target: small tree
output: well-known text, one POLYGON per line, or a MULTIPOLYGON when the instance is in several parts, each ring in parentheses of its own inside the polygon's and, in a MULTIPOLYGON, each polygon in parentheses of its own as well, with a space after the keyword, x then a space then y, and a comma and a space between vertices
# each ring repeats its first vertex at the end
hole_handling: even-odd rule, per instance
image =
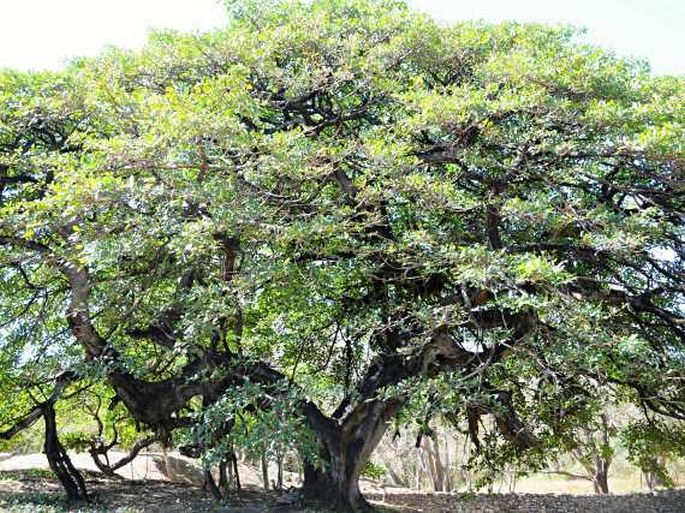
POLYGON ((597 425, 593 427, 587 426, 581 428, 579 436, 573 444, 571 453, 576 461, 581 464, 593 486, 595 493, 599 495, 609 494, 608 474, 615 453, 613 436, 617 430, 610 423, 607 413, 601 413, 597 425))
POLYGON ((668 462, 685 456, 685 433, 681 427, 663 419, 649 419, 645 421, 632 422, 621 431, 621 439, 628 451, 628 460, 640 469, 645 475, 648 488, 652 490, 658 486, 672 488, 675 484, 667 468, 668 462))

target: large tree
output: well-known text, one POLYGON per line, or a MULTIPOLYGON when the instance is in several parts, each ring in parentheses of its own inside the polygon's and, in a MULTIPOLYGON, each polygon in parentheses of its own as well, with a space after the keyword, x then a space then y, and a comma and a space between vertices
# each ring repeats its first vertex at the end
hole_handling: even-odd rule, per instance
POLYGON ((44 416, 48 455, 74 499, 85 495, 57 437, 54 408, 94 384, 107 386, 114 408, 121 404, 138 425, 169 441, 176 430, 196 427, 195 452, 209 451, 230 436, 237 411, 217 407, 244 391, 243 412, 269 411, 288 396, 295 401, 290 412, 314 435, 316 458, 303 450, 306 494, 352 510, 365 505, 358 486, 359 473, 392 420, 420 412, 419 429, 426 433, 433 415, 465 423, 479 450, 479 417, 492 415, 503 444, 496 453, 509 458, 545 450, 607 400, 633 402, 659 415, 685 419, 683 257, 685 80, 652 76, 644 63, 626 61, 579 41, 577 31, 527 24, 460 24, 444 26, 391 0, 317 0, 310 2, 227 2, 232 16, 228 28, 208 34, 156 33, 139 53, 111 50, 94 59, 77 60, 61 73, 3 72, 0 76, 0 387, 13 398, 0 405, 0 437, 7 438, 44 416))

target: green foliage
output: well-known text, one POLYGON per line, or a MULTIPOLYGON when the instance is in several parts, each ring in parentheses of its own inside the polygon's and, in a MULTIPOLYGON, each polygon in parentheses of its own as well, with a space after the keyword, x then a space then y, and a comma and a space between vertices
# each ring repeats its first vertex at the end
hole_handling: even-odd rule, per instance
POLYGON ((15 480, 25 478, 52 478, 53 476, 50 470, 39 468, 32 468, 24 470, 16 471, 2 471, 0 474, 0 479, 5 480, 15 480))
POLYGON ((365 463, 360 475, 369 479, 378 481, 383 478, 386 473, 385 467, 370 460, 365 463))
POLYGON ((70 432, 60 435, 60 441, 64 448, 69 451, 74 451, 78 453, 84 452, 89 449, 92 438, 92 434, 80 432, 70 432))
POLYGON ((6 507, 10 511, 14 513, 58 513, 70 510, 62 499, 52 494, 35 494, 17 494, 12 496, 11 500, 0 502, 0 506, 6 507))
POLYGON ((675 486, 673 479, 669 474, 666 464, 669 460, 685 457, 685 431, 681 426, 663 421, 644 421, 634 422, 629 424, 622 429, 620 435, 622 444, 627 448, 629 461, 646 473, 651 473, 661 485, 671 488, 675 486))
POLYGON ((263 456, 280 462, 287 453, 294 452, 304 460, 315 464, 318 460, 317 447, 313 435, 307 426, 298 406, 302 398, 285 390, 265 389, 254 383, 246 382, 242 386, 230 389, 211 405, 203 409, 201 419, 191 433, 191 440, 206 448, 201 458, 206 469, 215 466, 230 452, 239 449, 250 458, 257 459, 263 456), (268 410, 259 408, 259 404, 264 401, 264 396, 276 398, 270 402, 268 410), (228 435, 223 433, 227 422, 232 423, 232 429, 228 435))

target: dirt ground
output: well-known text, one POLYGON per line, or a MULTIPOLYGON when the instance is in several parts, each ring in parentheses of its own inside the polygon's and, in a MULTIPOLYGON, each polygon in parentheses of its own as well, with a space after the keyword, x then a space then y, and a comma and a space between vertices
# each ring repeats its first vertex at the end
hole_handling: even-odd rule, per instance
MULTIPOLYGON (((240 469, 243 492, 231 496, 222 503, 215 501, 211 495, 202 489, 202 474, 195 461, 172 454, 148 453, 121 469, 119 478, 106 478, 95 470, 89 455, 73 455, 72 460, 83 472, 89 491, 95 496, 92 503, 72 510, 81 513, 257 513, 265 512, 316 513, 327 510, 311 505, 304 507, 298 504, 285 505, 278 503, 283 494, 264 491, 261 485, 261 475, 254 469, 241 464, 240 469)), ((419 493, 403 489, 382 489, 370 482, 362 481, 362 490, 381 513, 562 513, 567 512, 602 513, 681 513, 685 511, 685 489, 659 493, 623 494, 601 497, 563 493, 546 493, 541 489, 537 493, 509 494, 479 494, 475 496, 441 493, 419 493)), ((57 513, 68 511, 61 488, 48 469, 46 460, 42 454, 15 456, 0 454, 0 513, 57 513)), ((288 474, 289 483, 297 487, 298 475, 288 474)))
MULTIPOLYGON (((178 513, 195 512, 252 513, 271 511, 305 512, 312 513, 319 510, 310 508, 285 507, 277 503, 282 494, 263 491, 260 473, 246 465, 239 465, 239 472, 243 489, 242 493, 230 497, 223 503, 217 503, 209 493, 202 490, 202 473, 195 460, 183 457, 176 453, 151 453, 143 454, 117 472, 121 479, 110 479, 100 475, 89 454, 70 454, 73 464, 83 472, 88 489, 95 497, 93 504, 81 510, 82 513, 113 511, 120 513, 178 513)), ((0 512, 30 512, 51 513, 64 510, 62 489, 50 473, 47 461, 43 454, 13 455, 0 453, 0 512)), ((291 473, 285 476, 286 486, 299 486, 298 476, 291 473)), ((363 483, 366 492, 372 493, 380 491, 370 483, 363 483)), ((395 506, 380 510, 409 512, 414 510, 395 506)), ((114 462, 125 454, 111 453, 110 457, 114 462)))
MULTIPOLYGON (((105 479, 93 472, 85 472, 86 482, 89 491, 94 494, 94 502, 84 511, 115 511, 119 513, 175 513, 198 512, 251 513, 270 511, 275 508, 278 495, 262 491, 250 485, 239 495, 232 496, 224 504, 216 502, 209 493, 205 492, 196 484, 173 482, 166 480, 153 480, 105 479)), ((0 472, 0 511, 20 511, 24 504, 38 504, 56 507, 57 511, 63 508, 61 488, 55 480, 42 474, 37 475, 31 471, 0 472)))
MULTIPOLYGON (((196 484, 173 482, 166 480, 150 480, 106 479, 94 472, 84 471, 87 487, 94 496, 93 504, 76 508, 79 513, 111 512, 124 513, 259 513, 267 512, 312 513, 323 511, 315 507, 282 506, 278 503, 281 493, 267 492, 253 485, 247 485, 240 494, 234 494, 222 503, 215 501, 210 494, 196 484)), ((64 502, 62 490, 55 479, 42 472, 38 473, 34 470, 0 471, 0 512, 49 513, 69 510, 64 502)), ((414 513, 418 511, 400 506, 385 506, 377 501, 373 501, 382 513, 414 513)))

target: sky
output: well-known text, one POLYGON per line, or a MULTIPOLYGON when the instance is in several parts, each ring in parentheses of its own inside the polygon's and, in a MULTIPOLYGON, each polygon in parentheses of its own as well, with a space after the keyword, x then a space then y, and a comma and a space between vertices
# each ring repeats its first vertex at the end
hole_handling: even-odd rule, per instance
MULTIPOLYGON (((59 69, 70 57, 95 55, 108 44, 132 48, 143 46, 149 28, 171 28, 189 31, 205 31, 225 24, 227 19, 223 8, 217 0, 0 0, 0 66, 22 69, 59 69)), ((476 0, 409 0, 414 7, 444 21, 478 19, 493 21, 512 20, 570 24, 587 28, 587 40, 613 50, 620 55, 648 59, 655 74, 685 74, 685 0, 476 0)))

